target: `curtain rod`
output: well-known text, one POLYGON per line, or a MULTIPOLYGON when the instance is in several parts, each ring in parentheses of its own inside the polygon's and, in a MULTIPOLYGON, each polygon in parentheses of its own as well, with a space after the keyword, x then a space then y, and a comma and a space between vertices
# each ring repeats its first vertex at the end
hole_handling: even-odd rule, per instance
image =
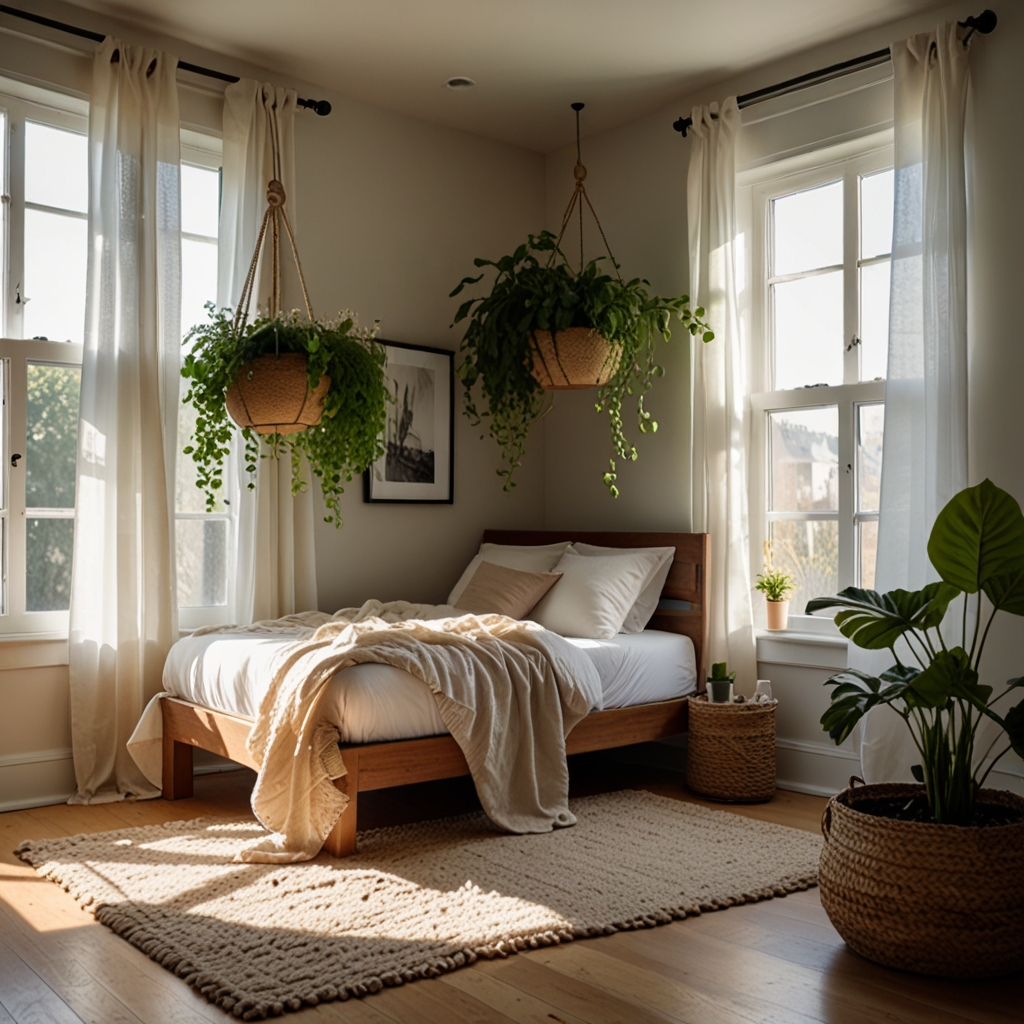
MULTIPOLYGON (((757 103, 805 89, 855 72, 884 64, 891 60, 891 50, 886 48, 849 60, 755 91, 737 97, 737 104, 740 110, 757 103)), ((963 22, 958 22, 959 26, 968 30, 963 42, 965 46, 975 31, 984 34, 992 33, 997 24, 997 16, 993 11, 986 9, 978 17, 970 16, 963 22)), ((692 124, 692 117, 679 117, 671 126, 685 137, 692 124)))
MULTIPOLYGON (((73 25, 0 4, 0 13, 25 20, 83 38, 97 42, 101 42, 107 37, 103 34, 84 29, 73 25)), ((177 65, 178 69, 212 78, 229 83, 239 82, 240 77, 179 60, 177 65)), ((325 116, 331 113, 331 105, 328 101, 298 98, 297 102, 298 106, 314 110, 320 116, 325 116)))

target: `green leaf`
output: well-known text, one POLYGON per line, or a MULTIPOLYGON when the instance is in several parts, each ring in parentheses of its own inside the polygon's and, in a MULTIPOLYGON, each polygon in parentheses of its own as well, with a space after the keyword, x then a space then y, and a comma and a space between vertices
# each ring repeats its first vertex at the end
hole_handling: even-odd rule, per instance
POLYGON ((1019 571, 997 575, 989 578, 981 587, 996 609, 1006 611, 1017 616, 1024 616, 1024 568, 1019 571))
POLYGON ((1024 570, 1024 513, 1013 497, 986 479, 980 485, 962 490, 948 502, 936 519, 928 544, 929 557, 942 579, 968 593, 975 593, 996 576, 1012 575, 1024 570))
POLYGON ((816 598, 807 603, 806 610, 808 614, 821 610, 839 608, 835 621, 842 634, 864 649, 891 648, 902 635, 911 629, 931 629, 941 623, 949 604, 958 594, 957 589, 949 584, 938 581, 918 591, 897 590, 881 595, 875 591, 852 587, 845 589, 833 597, 816 598))
POLYGON ((982 697, 979 691, 988 690, 987 696, 991 695, 991 688, 978 686, 978 674, 971 668, 968 654, 958 646, 950 651, 939 651, 928 666, 913 680, 912 688, 926 706, 937 708, 945 707, 951 697, 962 697, 974 703, 982 697))
POLYGON ((888 704, 905 696, 912 681, 917 674, 917 669, 896 665, 877 678, 855 669, 847 669, 826 681, 825 685, 834 687, 831 697, 831 704, 821 718, 821 724, 836 744, 842 743, 852 732, 862 717, 872 708, 880 704, 888 704))
POLYGON ((1024 700, 1022 702, 1009 710, 1004 719, 1004 727, 1013 749, 1018 756, 1024 757, 1024 700))

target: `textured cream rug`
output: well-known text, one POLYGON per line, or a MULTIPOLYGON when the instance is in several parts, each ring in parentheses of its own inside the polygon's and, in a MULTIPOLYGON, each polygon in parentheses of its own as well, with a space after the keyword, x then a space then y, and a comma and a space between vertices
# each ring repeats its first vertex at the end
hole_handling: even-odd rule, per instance
POLYGON ((503 835, 481 814, 362 833, 357 857, 285 865, 232 863, 234 852, 263 833, 255 824, 204 819, 23 843, 17 852, 44 876, 60 884, 101 921, 234 1016, 256 1020, 318 1002, 364 995, 382 988, 455 969, 476 960, 573 939, 644 927, 807 888, 815 883, 821 838, 813 834, 634 790, 573 800, 577 826, 542 835, 503 835))

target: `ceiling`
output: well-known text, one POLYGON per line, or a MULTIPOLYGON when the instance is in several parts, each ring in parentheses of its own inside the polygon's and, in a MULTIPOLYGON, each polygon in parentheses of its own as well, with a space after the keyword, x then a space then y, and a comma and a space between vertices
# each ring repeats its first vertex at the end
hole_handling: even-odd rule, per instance
POLYGON ((77 0, 77 5, 155 30, 405 114, 545 152, 569 143, 573 136, 570 101, 585 100, 584 130, 588 134, 631 121, 718 79, 806 48, 937 6, 936 0, 287 0, 77 0), (475 79, 477 87, 459 92, 443 88, 444 81, 457 74, 475 79))

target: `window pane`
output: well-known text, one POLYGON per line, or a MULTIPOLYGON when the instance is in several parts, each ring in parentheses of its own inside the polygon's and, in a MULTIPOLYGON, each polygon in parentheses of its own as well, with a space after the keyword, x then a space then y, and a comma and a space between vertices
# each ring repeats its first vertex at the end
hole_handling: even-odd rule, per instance
POLYGON ((81 371, 79 367, 59 366, 29 363, 27 370, 27 409, 25 465, 25 501, 28 508, 74 508, 75 492, 79 398, 81 371))
POLYGON ((792 521, 771 523, 771 531, 773 566, 792 576, 795 588, 790 597, 793 614, 804 614, 807 602, 815 597, 832 596, 838 592, 838 522, 834 520, 821 521, 792 521))
POLYGON ((777 276, 843 264, 843 185, 842 180, 773 200, 772 204, 774 253, 772 275, 777 276))
POLYGON ((26 610, 30 612, 68 610, 70 606, 70 597, 74 519, 27 518, 26 523, 26 610))
POLYGON ((224 520, 202 519, 178 519, 176 523, 178 604, 182 607, 206 607, 226 604, 226 566, 228 523, 224 520))
POLYGON ((181 164, 181 202, 182 232, 217 238, 219 231, 220 176, 217 170, 181 164))
POLYGON ((787 389, 817 384, 839 385, 843 383, 843 272, 838 271, 773 285, 775 389, 787 389))
POLYGON ((770 413, 771 511, 838 511, 838 407, 833 405, 814 409, 778 411, 770 413))
POLYGON ((35 210, 25 209, 24 276, 23 294, 25 298, 23 334, 26 338, 43 337, 52 340, 81 343, 83 339, 86 283, 87 220, 35 210))
POLYGON ((892 169, 861 178, 861 258, 865 259, 890 253, 892 244, 894 197, 894 171, 892 169))
POLYGON ((878 532, 878 520, 870 520, 858 524, 859 570, 859 586, 865 589, 875 589, 875 573, 878 532))
POLYGON ((884 420, 884 403, 873 403, 859 406, 857 410, 858 424, 857 449, 858 511, 863 512, 879 511, 879 506, 884 420))
POLYGON ((216 243, 196 241, 182 238, 182 285, 181 326, 183 337, 194 325, 207 322, 208 314, 204 307, 206 302, 216 300, 218 249, 216 243))
POLYGON ((33 122, 25 121, 25 198, 27 202, 72 210, 82 213, 87 213, 88 183, 87 139, 85 135, 33 122))
POLYGON ((860 355, 860 380, 885 378, 887 371, 891 267, 889 260, 861 268, 860 355))

